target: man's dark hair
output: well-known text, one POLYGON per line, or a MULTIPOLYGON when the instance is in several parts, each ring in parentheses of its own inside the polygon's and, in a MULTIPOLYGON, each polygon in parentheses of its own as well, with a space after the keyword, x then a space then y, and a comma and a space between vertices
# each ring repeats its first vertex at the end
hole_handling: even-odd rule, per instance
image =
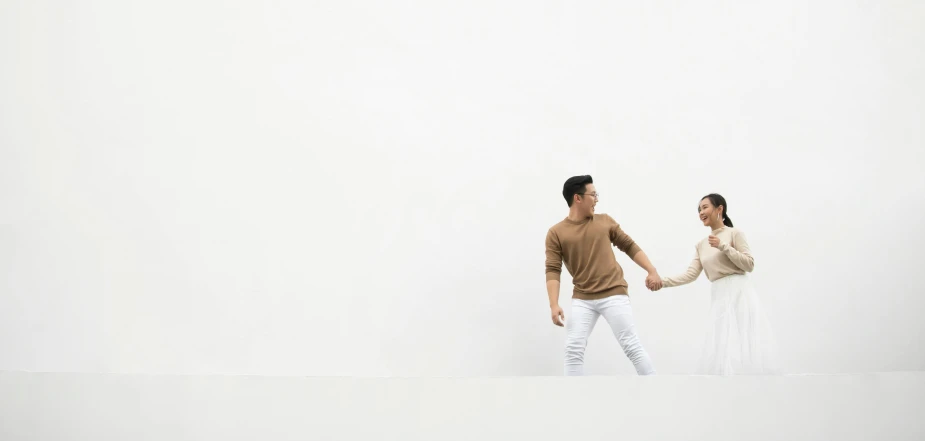
POLYGON ((565 181, 563 188, 563 195, 569 207, 571 207, 573 203, 574 197, 575 194, 583 195, 585 192, 587 184, 593 184, 593 178, 589 175, 583 175, 579 176, 574 176, 565 181))

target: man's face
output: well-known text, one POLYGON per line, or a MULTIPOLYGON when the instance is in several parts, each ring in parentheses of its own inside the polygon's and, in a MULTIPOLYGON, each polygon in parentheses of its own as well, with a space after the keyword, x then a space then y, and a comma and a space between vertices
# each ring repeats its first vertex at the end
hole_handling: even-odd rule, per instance
POLYGON ((578 194, 576 202, 575 202, 578 206, 578 210, 581 214, 589 216, 593 214, 598 200, 597 192, 595 188, 594 184, 586 184, 584 194, 578 194))

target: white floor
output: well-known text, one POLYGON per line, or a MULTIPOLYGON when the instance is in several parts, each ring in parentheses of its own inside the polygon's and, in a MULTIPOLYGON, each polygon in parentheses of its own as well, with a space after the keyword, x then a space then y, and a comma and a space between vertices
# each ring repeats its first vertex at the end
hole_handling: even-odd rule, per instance
POLYGON ((488 439, 571 440, 846 440, 925 440, 925 372, 769 377, 697 377, 689 376, 552 378, 548 377, 476 378, 331 378, 212 376, 181 376, 0 372, 0 439, 7 441, 46 440, 165 440, 484 440, 488 439))

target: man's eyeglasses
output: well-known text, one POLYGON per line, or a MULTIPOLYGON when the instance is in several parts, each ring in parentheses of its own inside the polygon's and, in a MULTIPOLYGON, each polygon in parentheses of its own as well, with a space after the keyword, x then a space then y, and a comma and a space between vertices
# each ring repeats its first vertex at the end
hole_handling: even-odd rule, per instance
POLYGON ((593 193, 577 193, 580 195, 585 195, 593 197, 596 199, 600 198, 599 197, 599 193, 595 192, 593 193))

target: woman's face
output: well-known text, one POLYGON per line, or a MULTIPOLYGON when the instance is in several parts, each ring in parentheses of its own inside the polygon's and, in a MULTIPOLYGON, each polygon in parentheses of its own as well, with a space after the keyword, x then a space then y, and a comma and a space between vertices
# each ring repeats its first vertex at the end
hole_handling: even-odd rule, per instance
POLYGON ((700 201, 698 215, 704 226, 708 226, 717 220, 722 221, 721 212, 721 208, 714 207, 709 198, 705 198, 700 201))

